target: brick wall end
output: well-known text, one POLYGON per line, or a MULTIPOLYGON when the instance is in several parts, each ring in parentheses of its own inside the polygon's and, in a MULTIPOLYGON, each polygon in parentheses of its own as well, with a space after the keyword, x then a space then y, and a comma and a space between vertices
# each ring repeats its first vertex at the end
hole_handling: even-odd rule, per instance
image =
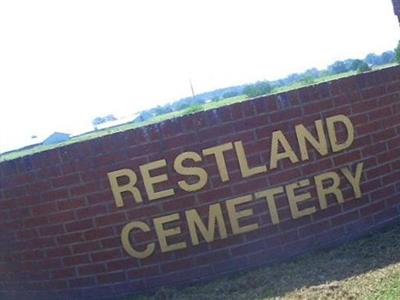
MULTIPOLYGON (((398 221, 400 207, 400 67, 396 66, 274 95, 266 96, 195 114, 74 144, 0 163, 0 285, 3 294, 11 297, 37 299, 70 297, 76 299, 98 299, 102 296, 120 296, 165 285, 179 285, 201 280, 209 280, 225 274, 249 269, 259 265, 283 260, 305 252, 342 243, 398 221), (138 169, 139 165, 166 158, 169 178, 175 183, 181 179, 174 171, 170 164, 177 155, 186 151, 195 151, 239 140, 243 142, 249 164, 256 165, 267 164, 270 154, 268 148, 273 130, 282 130, 290 144, 295 145, 294 127, 300 123, 311 129, 315 120, 327 118, 341 114, 349 117, 354 124, 355 139, 350 149, 322 156, 311 150, 309 160, 293 163, 283 160, 274 171, 261 176, 242 178, 235 155, 227 152, 226 162, 230 177, 230 182, 221 183, 214 161, 205 157, 203 163, 210 177, 202 191, 191 193, 176 190, 176 196, 149 202, 144 194, 142 204, 138 205, 129 197, 124 197, 126 204, 125 208, 116 209, 106 173, 124 168, 138 169), (350 184, 343 187, 343 203, 337 204, 334 198, 328 198, 328 208, 294 220, 291 216, 291 210, 283 196, 277 199, 277 208, 280 218, 280 224, 273 224, 265 202, 254 202, 251 206, 253 213, 244 224, 258 223, 259 230, 234 235, 229 224, 227 239, 217 236, 210 244, 202 240, 198 246, 189 245, 186 249, 162 253, 158 246, 153 256, 141 260, 129 256, 121 245, 120 233, 124 225, 136 219, 150 225, 151 232, 135 235, 136 245, 142 249, 151 241, 157 242, 157 236, 153 229, 152 220, 157 217, 178 213, 183 220, 185 210, 195 208, 202 218, 207 218, 210 204, 220 203, 224 207, 227 200, 261 191, 265 188, 283 186, 305 178, 311 180, 323 171, 339 172, 344 168, 354 169, 361 162, 364 166, 361 182, 362 195, 357 200, 350 184)), ((170 238, 174 242, 190 240, 187 226, 180 221, 182 236, 170 238)), ((309 186, 308 190, 314 202, 318 198, 315 189, 309 186)), ((139 179, 137 184, 140 190, 144 190, 143 180, 139 179)), ((159 186, 165 189, 171 187, 166 184, 159 186)), ((294 146, 294 152, 299 153, 298 147, 294 146)), ((340 181, 346 180, 342 173, 340 181)))

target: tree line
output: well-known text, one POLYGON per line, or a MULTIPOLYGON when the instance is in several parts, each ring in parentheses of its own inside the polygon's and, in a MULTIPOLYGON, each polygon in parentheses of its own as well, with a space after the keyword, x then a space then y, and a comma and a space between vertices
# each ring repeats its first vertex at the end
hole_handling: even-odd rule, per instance
MULTIPOLYGON (((385 65, 396 62, 400 62, 400 41, 397 47, 394 51, 387 51, 379 55, 374 53, 370 53, 363 59, 348 59, 341 61, 337 61, 330 65, 325 69, 321 70, 314 68, 309 69, 304 72, 291 74, 284 78, 273 81, 264 80, 249 84, 228 87, 219 89, 212 91, 199 94, 194 97, 186 97, 164 105, 159 105, 153 108, 140 112, 133 122, 137 123, 149 120, 157 116, 173 112, 187 110, 191 112, 198 110, 204 103, 219 101, 237 96, 244 95, 251 98, 272 93, 274 90, 298 83, 303 84, 313 84, 319 79, 329 76, 349 72, 353 72, 362 73, 370 70, 375 67, 385 65)), ((106 122, 110 119, 98 117, 92 122, 95 127, 101 123, 106 122)))

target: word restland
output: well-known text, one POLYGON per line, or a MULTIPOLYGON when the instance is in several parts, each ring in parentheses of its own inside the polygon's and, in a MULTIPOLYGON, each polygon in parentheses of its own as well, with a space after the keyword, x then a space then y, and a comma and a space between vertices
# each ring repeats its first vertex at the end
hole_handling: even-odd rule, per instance
MULTIPOLYGON (((278 163, 282 160, 288 160, 292 163, 309 160, 309 147, 313 148, 322 156, 343 151, 349 148, 354 141, 354 127, 350 119, 343 115, 337 115, 324 119, 318 120, 314 122, 316 137, 302 124, 294 126, 300 154, 296 154, 284 134, 281 130, 272 132, 269 165, 249 166, 244 147, 242 141, 231 142, 201 150, 202 157, 198 152, 185 152, 176 156, 173 162, 173 168, 176 173, 188 178, 171 184, 171 188, 160 190, 160 184, 170 183, 167 173, 152 176, 150 172, 165 170, 167 166, 167 160, 163 159, 144 164, 139 167, 140 175, 143 180, 145 191, 140 190, 136 185, 139 176, 131 169, 123 169, 107 173, 117 209, 124 207, 123 194, 130 194, 137 204, 143 203, 143 192, 147 195, 148 202, 174 196, 177 188, 190 193, 199 191, 206 186, 208 179, 208 172, 200 166, 185 166, 186 162, 201 164, 203 157, 210 156, 214 157, 221 183, 229 182, 230 178, 225 158, 225 154, 229 151, 234 151, 238 160, 241 176, 247 178, 268 173, 278 168, 278 163), (346 130, 346 140, 338 142, 338 127, 346 130)), ((203 222, 197 210, 193 208, 180 213, 175 213, 155 218, 152 221, 158 240, 158 245, 162 252, 169 252, 187 248, 189 242, 194 246, 199 245, 201 238, 209 243, 213 242, 217 233, 220 239, 225 239, 231 236, 241 234, 259 229, 259 224, 255 223, 243 225, 244 221, 255 213, 252 208, 239 208, 243 204, 247 204, 257 201, 265 202, 265 208, 272 224, 279 224, 281 220, 276 203, 276 198, 285 194, 293 220, 313 214, 317 211, 317 207, 308 205, 312 198, 311 193, 300 190, 314 186, 318 200, 319 208, 323 210, 328 208, 328 195, 333 195, 339 204, 344 202, 343 191, 345 187, 340 179, 340 175, 344 176, 346 185, 351 187, 355 199, 361 198, 362 194, 360 186, 363 169, 363 163, 357 163, 355 168, 344 167, 337 171, 326 172, 282 186, 277 186, 209 205, 207 222, 203 222), (183 219, 191 238, 187 241, 171 242, 171 237, 175 240, 182 232, 182 226, 175 225, 183 219)), ((121 240, 124 250, 130 255, 136 258, 142 259, 150 256, 154 253, 157 246, 155 242, 150 242, 145 246, 135 247, 134 243, 130 237, 132 232, 136 230, 147 232, 151 231, 149 224, 141 221, 132 221, 124 226, 121 233, 121 240)))

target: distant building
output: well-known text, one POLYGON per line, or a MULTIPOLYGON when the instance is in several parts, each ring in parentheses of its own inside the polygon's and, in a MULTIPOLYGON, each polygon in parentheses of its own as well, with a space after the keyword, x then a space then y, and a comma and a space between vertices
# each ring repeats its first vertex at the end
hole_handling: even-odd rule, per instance
POLYGON ((48 137, 41 143, 44 145, 48 145, 60 143, 66 141, 70 139, 70 134, 63 133, 57 132, 55 132, 48 137))

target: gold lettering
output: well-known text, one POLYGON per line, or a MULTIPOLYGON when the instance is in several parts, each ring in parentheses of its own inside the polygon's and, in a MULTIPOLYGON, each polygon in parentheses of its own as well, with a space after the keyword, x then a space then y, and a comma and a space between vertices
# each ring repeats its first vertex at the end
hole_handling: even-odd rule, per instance
POLYGON ((328 172, 321 174, 314 177, 314 178, 316 185, 317 193, 321 209, 326 209, 327 207, 327 197, 325 197, 329 194, 334 194, 338 203, 342 203, 344 202, 343 195, 339 187, 340 183, 340 178, 337 173, 333 172, 328 172), (324 187, 324 186, 323 182, 327 180, 331 180, 332 184, 328 187, 324 187))
POLYGON ((144 232, 149 232, 150 230, 149 226, 146 224, 142 222, 131 222, 129 223, 123 227, 121 234, 121 240, 124 250, 130 255, 136 258, 142 259, 147 257, 151 255, 154 251, 155 247, 154 243, 151 243, 147 245, 145 250, 143 251, 139 251, 133 248, 129 237, 133 229, 139 229, 143 231, 144 232))
POLYGON ((295 219, 308 215, 315 213, 316 209, 315 207, 311 207, 304 209, 300 211, 298 207, 298 203, 311 199, 311 194, 308 192, 299 195, 295 195, 295 190, 305 187, 310 185, 310 181, 307 179, 294 183, 286 186, 286 191, 292 216, 294 220, 295 219))
POLYGON ((232 143, 226 143, 221 145, 205 149, 202 152, 204 156, 209 155, 214 155, 217 165, 220 177, 223 183, 224 182, 229 181, 229 176, 224 155, 224 152, 233 149, 233 147, 232 143))
POLYGON ((190 184, 183 180, 178 182, 178 186, 182 189, 188 192, 192 192, 200 190, 205 186, 207 182, 208 176, 207 172, 202 168, 198 167, 186 167, 182 165, 185 160, 193 160, 194 162, 198 162, 202 161, 201 156, 195 152, 186 152, 177 156, 174 162, 174 168, 177 173, 181 175, 194 176, 198 176, 198 182, 190 184))
POLYGON ((123 197, 122 199, 122 193, 126 192, 130 192, 133 196, 136 203, 142 203, 142 198, 139 189, 135 187, 137 181, 137 177, 134 171, 127 169, 121 169, 107 174, 114 198, 116 206, 119 207, 124 207, 123 197), (128 177, 128 183, 121 185, 118 183, 118 179, 122 177, 128 177))
POLYGON ((356 172, 354 176, 352 174, 348 167, 344 167, 346 168, 341 168, 341 171, 348 181, 352 186, 354 193, 354 195, 356 199, 361 198, 362 195, 360 185, 361 178, 363 170, 363 163, 358 163, 356 167, 356 172))
POLYGON ((328 134, 333 152, 338 152, 347 148, 350 147, 354 140, 354 128, 350 119, 347 117, 343 115, 338 115, 336 116, 330 117, 326 119, 328 134), (347 131, 347 139, 343 143, 339 144, 337 140, 336 128, 335 125, 337 123, 342 123, 345 127, 347 131))
POLYGON ((309 159, 308 148, 307 150, 306 141, 310 143, 314 149, 318 151, 319 154, 323 156, 328 154, 328 147, 322 123, 322 120, 318 120, 314 122, 316 127, 318 138, 318 140, 314 138, 314 136, 306 129, 304 125, 300 124, 295 127, 296 134, 301 154, 301 158, 303 161, 309 159))
POLYGON ((269 189, 262 191, 256 193, 255 196, 256 199, 261 198, 265 198, 266 202, 267 202, 268 208, 271 218, 272 224, 276 224, 280 223, 280 221, 277 210, 275 200, 275 196, 284 192, 284 190, 282 186, 277 187, 269 189))
POLYGON ((204 224, 195 208, 185 212, 189 230, 193 246, 199 244, 199 240, 196 228, 198 229, 204 238, 208 243, 214 241, 215 228, 217 224, 220 238, 223 239, 227 238, 227 232, 224 220, 222 213, 220 203, 210 205, 209 210, 208 225, 208 229, 204 224))
POLYGON ((290 145, 286 138, 282 132, 282 131, 278 130, 273 132, 272 137, 271 155, 270 162, 270 169, 272 169, 277 168, 278 162, 279 160, 289 158, 292 163, 295 163, 299 161, 299 160, 290 145), (279 153, 279 144, 281 145, 284 150, 284 152, 279 153))
POLYGON ((179 226, 177 227, 165 229, 163 224, 171 222, 178 221, 180 218, 178 213, 160 217, 153 219, 154 224, 157 236, 159 241, 160 247, 162 252, 168 252, 183 249, 187 247, 186 242, 181 242, 173 244, 168 244, 167 237, 175 236, 181 234, 181 230, 179 226))
POLYGON ((230 222, 232 229, 233 234, 237 234, 249 232, 258 229, 259 225, 257 223, 249 224, 251 225, 240 226, 239 221, 242 218, 247 217, 253 215, 253 209, 245 209, 238 212, 235 206, 242 204, 247 203, 253 200, 252 194, 240 197, 234 198, 226 201, 226 205, 230 222))
POLYGON ((161 168, 166 166, 166 160, 162 159, 157 161, 151 162, 144 165, 140 166, 140 170, 142 175, 145 187, 149 200, 154 200, 171 196, 175 194, 173 189, 169 189, 157 192, 155 192, 154 185, 158 183, 167 182, 168 178, 167 174, 164 174, 152 177, 150 174, 150 171, 156 169, 161 168))
POLYGON ((234 143, 234 145, 238 159, 241 173, 243 178, 249 177, 258 174, 267 172, 267 167, 265 166, 261 166, 250 168, 248 164, 242 141, 238 141, 234 143))

